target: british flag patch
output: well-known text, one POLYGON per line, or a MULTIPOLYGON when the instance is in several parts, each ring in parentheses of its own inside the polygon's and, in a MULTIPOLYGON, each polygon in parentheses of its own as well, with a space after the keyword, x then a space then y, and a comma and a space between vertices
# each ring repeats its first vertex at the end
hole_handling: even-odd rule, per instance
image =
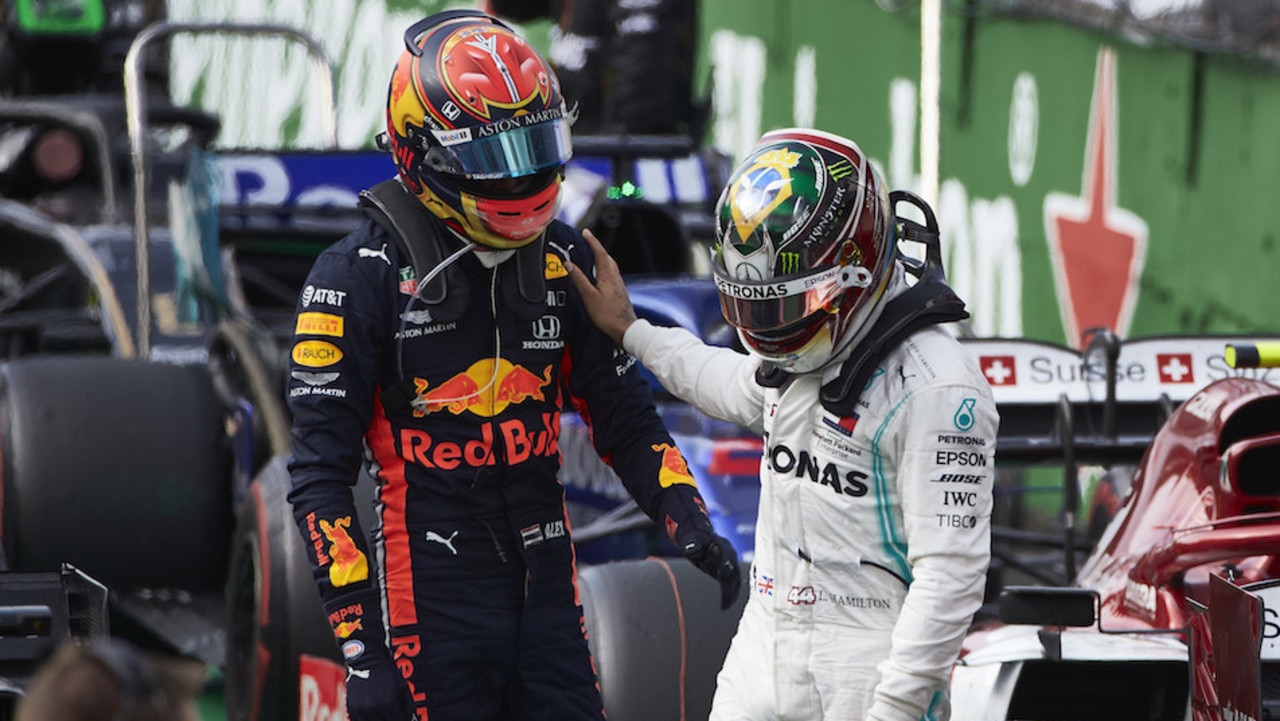
POLYGON ((757 592, 763 595, 769 596, 773 595, 774 584, 772 576, 761 575, 757 583, 757 592))

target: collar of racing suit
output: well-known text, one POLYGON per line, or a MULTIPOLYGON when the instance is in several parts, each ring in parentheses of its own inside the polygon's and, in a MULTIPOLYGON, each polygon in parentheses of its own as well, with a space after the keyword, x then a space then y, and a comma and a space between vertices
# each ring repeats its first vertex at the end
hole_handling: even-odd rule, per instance
MULTIPOLYGON (((898 347, 907 337, 928 326, 964 320, 969 317, 965 304, 946 283, 941 271, 927 272, 913 285, 901 289, 892 299, 885 303, 880 315, 865 336, 852 346, 849 357, 841 364, 839 376, 821 387, 820 399, 825 409, 846 418, 854 412, 862 391, 884 357, 898 347)), ((899 264, 897 281, 902 282, 902 270, 899 264)))
POLYGON ((484 267, 491 269, 505 262, 516 254, 516 249, 493 250, 477 247, 475 250, 475 256, 484 267))

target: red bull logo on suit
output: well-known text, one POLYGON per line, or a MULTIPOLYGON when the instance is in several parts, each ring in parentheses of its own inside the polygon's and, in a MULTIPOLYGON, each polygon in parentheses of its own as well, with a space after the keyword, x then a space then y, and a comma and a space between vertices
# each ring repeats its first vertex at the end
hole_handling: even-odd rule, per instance
POLYGON ((331 544, 329 552, 333 562, 328 571, 331 583, 335 587, 341 587, 351 583, 366 580, 368 576, 368 564, 366 556, 361 552, 347 531, 352 521, 350 516, 335 519, 332 523, 324 519, 319 520, 320 529, 331 544))
POLYGON ((409 428, 401 429, 399 437, 399 454, 405 460, 425 467, 451 470, 463 466, 476 467, 496 465, 502 459, 509 464, 517 464, 536 457, 558 457, 559 451, 560 412, 541 413, 542 429, 532 428, 519 418, 506 420, 499 423, 485 422, 480 428, 480 436, 463 443, 438 439, 427 432, 409 428), (495 443, 500 445, 496 454, 495 443))
POLYGON ((678 484, 697 485, 689 469, 686 461, 679 449, 669 444, 664 443, 651 446, 652 450, 662 455, 662 465, 659 472, 659 482, 661 487, 665 488, 678 484))
POLYGON ((537 401, 547 401, 545 390, 552 384, 553 366, 547 365, 540 375, 499 357, 495 366, 494 359, 485 358, 473 364, 466 370, 434 386, 426 379, 415 377, 414 381, 417 397, 413 403, 413 416, 419 418, 444 409, 457 416, 466 411, 482 417, 493 417, 503 412, 509 405, 518 404, 530 399, 537 401))

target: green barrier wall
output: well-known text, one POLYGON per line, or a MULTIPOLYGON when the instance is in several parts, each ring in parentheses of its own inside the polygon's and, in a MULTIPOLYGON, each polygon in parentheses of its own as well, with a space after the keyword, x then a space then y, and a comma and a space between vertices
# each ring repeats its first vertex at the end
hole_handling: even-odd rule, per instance
MULTIPOLYGON (((1277 331, 1270 285, 1278 268, 1275 243, 1280 166, 1280 74, 1272 67, 1227 56, 1208 57, 1167 46, 1144 47, 1055 22, 957 14, 953 3, 944 20, 939 213, 952 279, 974 306, 974 332, 1070 341, 1067 328, 1105 324, 1124 334, 1277 331)), ((751 14, 731 0, 706 1, 708 73, 716 79, 716 143, 737 150, 752 132, 797 122, 852 136, 881 163, 894 187, 917 188, 916 96, 919 80, 919 7, 888 13, 870 1, 754 3, 751 14)))
MULTIPOLYGON (((1075 344, 1082 329, 1105 324, 1125 336, 1173 333, 1278 331, 1270 288, 1279 266, 1275 247, 1280 188, 1280 69, 1232 56, 1208 56, 1157 43, 1147 45, 1050 21, 959 13, 967 4, 950 3, 943 23, 940 185, 936 209, 943 227, 949 277, 974 310, 971 330, 978 335, 1025 336, 1075 344)), ((701 84, 715 100, 708 141, 738 158, 764 130, 791 125, 809 125, 855 138, 895 188, 919 189, 918 96, 920 65, 919 6, 868 0, 703 0, 701 84)), ((322 40, 337 64, 340 143, 365 147, 380 127, 388 74, 401 45, 402 29, 431 10, 474 4, 375 0, 170 0, 171 18, 185 20, 264 19, 301 25, 322 40)), ((267 146, 314 142, 319 128, 306 86, 303 52, 250 48, 224 39, 175 40, 173 85, 176 98, 195 97, 227 115, 223 144, 267 146)), ((547 43, 546 23, 526 27, 536 44, 547 43)))

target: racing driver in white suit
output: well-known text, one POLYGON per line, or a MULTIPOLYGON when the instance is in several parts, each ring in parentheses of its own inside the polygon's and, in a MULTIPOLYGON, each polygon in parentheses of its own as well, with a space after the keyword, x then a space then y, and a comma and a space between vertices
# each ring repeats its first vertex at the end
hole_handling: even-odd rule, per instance
POLYGON ((967 318, 962 303, 942 281, 940 269, 913 283, 897 248, 899 236, 920 225, 896 218, 882 180, 853 141, 818 131, 793 129, 767 133, 733 174, 718 203, 714 273, 724 315, 749 353, 706 345, 684 329, 658 327, 636 317, 616 265, 590 233, 585 233, 598 258, 594 285, 576 266, 570 271, 595 322, 656 375, 666 389, 707 413, 762 432, 761 493, 749 599, 717 683, 711 721, 911 721, 948 718, 947 682, 966 630, 983 599, 990 549, 990 515, 998 416, 988 383, 942 323, 967 318))

